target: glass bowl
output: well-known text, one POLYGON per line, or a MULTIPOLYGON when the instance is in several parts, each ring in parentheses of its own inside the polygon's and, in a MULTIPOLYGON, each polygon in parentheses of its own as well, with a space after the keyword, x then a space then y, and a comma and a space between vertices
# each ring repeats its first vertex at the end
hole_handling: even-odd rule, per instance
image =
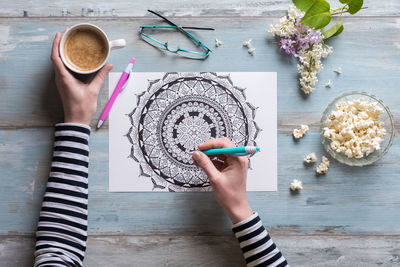
POLYGON ((375 96, 365 92, 352 92, 350 93, 346 93, 334 99, 327 107, 323 113, 320 123, 320 134, 322 143, 326 151, 335 159, 344 164, 351 166, 364 166, 369 165, 375 162, 384 156, 388 151, 392 144, 394 137, 394 123, 392 114, 387 106, 379 99, 375 96), (370 102, 377 102, 377 105, 383 109, 383 113, 379 115, 379 120, 385 124, 383 126, 386 130, 386 134, 381 144, 381 149, 375 151, 367 156, 366 157, 364 153, 364 158, 349 158, 342 152, 337 152, 330 147, 331 140, 326 137, 324 137, 323 132, 324 125, 326 120, 332 111, 336 110, 336 104, 341 102, 348 101, 353 101, 362 98, 364 100, 370 102))

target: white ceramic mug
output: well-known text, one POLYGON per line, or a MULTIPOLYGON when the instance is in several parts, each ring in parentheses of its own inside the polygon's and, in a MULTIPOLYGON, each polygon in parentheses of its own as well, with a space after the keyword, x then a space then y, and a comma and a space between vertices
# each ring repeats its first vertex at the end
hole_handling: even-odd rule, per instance
POLYGON ((103 30, 97 26, 89 23, 81 23, 73 26, 67 29, 62 38, 60 42, 59 50, 61 58, 66 67, 67 67, 74 72, 81 74, 88 74, 93 73, 97 71, 103 67, 106 63, 109 57, 111 50, 122 48, 126 46, 126 43, 124 39, 119 39, 111 41, 103 30), (96 68, 91 70, 84 71, 80 70, 75 67, 65 58, 64 51, 64 44, 68 37, 70 33, 77 29, 82 29, 80 28, 85 28, 85 29, 89 28, 96 31, 98 33, 103 37, 107 46, 107 54, 102 64, 96 68))

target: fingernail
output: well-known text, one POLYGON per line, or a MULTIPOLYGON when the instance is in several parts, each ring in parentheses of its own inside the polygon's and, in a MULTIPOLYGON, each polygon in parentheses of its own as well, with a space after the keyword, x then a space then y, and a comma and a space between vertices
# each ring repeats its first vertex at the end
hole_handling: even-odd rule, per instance
POLYGON ((198 162, 201 158, 201 156, 199 152, 197 151, 195 151, 192 156, 193 159, 198 163, 198 162))

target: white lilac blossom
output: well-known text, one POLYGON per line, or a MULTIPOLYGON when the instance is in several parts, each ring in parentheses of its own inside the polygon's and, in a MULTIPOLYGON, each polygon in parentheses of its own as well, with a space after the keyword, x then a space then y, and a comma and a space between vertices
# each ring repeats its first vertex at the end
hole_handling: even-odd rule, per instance
POLYGON ((253 56, 254 56, 256 48, 249 48, 248 51, 248 53, 252 55, 253 56))
POLYGON ((338 73, 336 74, 341 74, 342 72, 342 71, 341 67, 339 67, 336 69, 332 71, 338 73))
POLYGON ((384 123, 379 120, 379 115, 383 113, 383 109, 378 106, 376 102, 368 102, 361 98, 353 101, 347 101, 336 104, 336 109, 330 113, 324 124, 324 131, 323 136, 331 140, 330 147, 338 153, 342 152, 349 158, 361 158, 370 154, 376 150, 380 150, 380 145, 383 141, 386 134, 386 129, 383 127, 384 123))
POLYGON ((248 39, 250 40, 244 42, 243 45, 243 47, 246 47, 250 49, 251 47, 251 43, 252 39, 248 39))
POLYGON ((221 41, 216 38, 215 41, 215 46, 218 47, 222 45, 222 41, 221 41))
POLYGON ((290 189, 291 191, 295 191, 303 189, 302 182, 300 180, 294 179, 290 185, 290 189))
POLYGON ((323 68, 321 61, 322 58, 325 58, 332 53, 332 48, 324 43, 321 31, 310 28, 300 22, 304 14, 293 5, 290 5, 288 11, 288 15, 281 18, 279 23, 270 26, 269 33, 273 35, 281 38, 279 44, 281 49, 282 49, 288 54, 290 54, 298 58, 300 63, 297 67, 300 74, 300 86, 304 93, 308 94, 313 91, 317 82, 318 82, 317 75, 323 68))
POLYGON ((331 80, 327 80, 329 81, 325 84, 325 87, 331 88, 333 84, 331 80))

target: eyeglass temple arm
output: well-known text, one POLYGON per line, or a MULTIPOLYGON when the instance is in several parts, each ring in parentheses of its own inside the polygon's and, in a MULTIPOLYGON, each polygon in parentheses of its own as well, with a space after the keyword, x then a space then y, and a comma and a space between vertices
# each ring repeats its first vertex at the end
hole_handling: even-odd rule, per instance
POLYGON ((212 28, 208 28, 194 27, 188 27, 184 26, 181 28, 186 29, 201 30, 213 30, 213 31, 216 29, 212 28))
MULTIPOLYGON (((148 12, 149 12, 157 16, 158 16, 163 19, 168 23, 173 26, 179 26, 177 25, 163 16, 151 10, 148 10, 148 12)), ((210 28, 194 27, 183 27, 181 28, 186 29, 203 30, 214 30, 216 29, 210 28)))

